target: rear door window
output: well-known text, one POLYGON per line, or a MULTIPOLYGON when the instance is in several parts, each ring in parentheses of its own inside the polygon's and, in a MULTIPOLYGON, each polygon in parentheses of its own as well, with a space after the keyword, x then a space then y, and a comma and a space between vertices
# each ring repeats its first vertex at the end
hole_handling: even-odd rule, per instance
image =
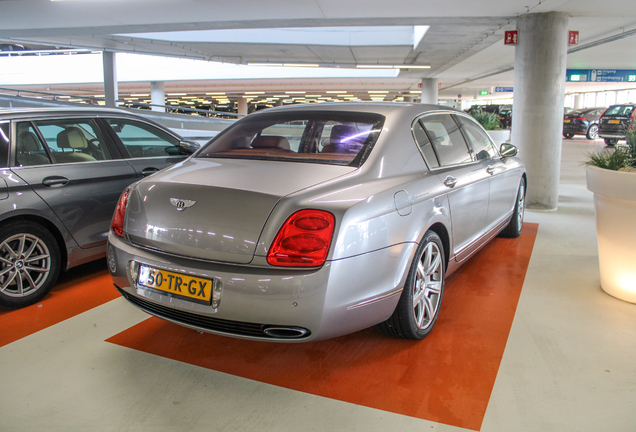
POLYGON ((435 114, 423 117, 420 121, 426 132, 441 166, 449 166, 468 163, 473 161, 468 147, 461 133, 458 125, 450 114, 435 114))
POLYGON ((22 122, 17 124, 16 129, 16 143, 15 152, 16 166, 34 166, 51 164, 52 162, 49 154, 43 145, 33 125, 29 122, 22 122))
POLYGON ((46 120, 34 121, 33 123, 44 140, 54 163, 72 163, 91 162, 111 159, 111 154, 92 119, 56 119, 54 120, 46 120))

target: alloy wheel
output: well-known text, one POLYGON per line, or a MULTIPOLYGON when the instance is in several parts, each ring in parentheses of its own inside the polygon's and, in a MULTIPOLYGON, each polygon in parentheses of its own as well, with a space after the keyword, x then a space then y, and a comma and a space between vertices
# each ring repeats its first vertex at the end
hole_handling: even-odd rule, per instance
POLYGON ((518 226, 521 227, 523 223, 524 216, 525 200, 525 185, 522 183, 519 188, 517 200, 517 214, 518 226))
POLYGON ((441 252, 437 244, 431 241, 425 247, 421 258, 418 263, 416 277, 413 292, 413 317, 418 328, 423 330, 428 328, 434 321, 440 306, 443 275, 443 265, 441 252))
POLYGON ((10 297, 21 297, 28 296, 42 287, 51 271, 51 254, 46 244, 38 237, 32 234, 20 233, 9 237, 0 244, 0 293, 10 297))

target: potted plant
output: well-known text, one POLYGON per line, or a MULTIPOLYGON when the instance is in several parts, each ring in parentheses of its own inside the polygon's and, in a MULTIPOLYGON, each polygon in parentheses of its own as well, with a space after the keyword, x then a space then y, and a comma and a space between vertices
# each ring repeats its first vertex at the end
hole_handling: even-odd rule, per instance
POLYGON ((488 134, 498 147, 503 143, 508 141, 510 138, 510 130, 501 130, 500 118, 497 113, 485 111, 479 108, 469 110, 469 114, 482 125, 488 134))
POLYGON ((614 149, 608 149, 589 155, 586 170, 587 188, 594 193, 599 259, 601 286, 604 291, 615 297, 636 304, 636 225, 634 221, 636 214, 636 125, 632 123, 627 132, 627 147, 618 147, 614 149))

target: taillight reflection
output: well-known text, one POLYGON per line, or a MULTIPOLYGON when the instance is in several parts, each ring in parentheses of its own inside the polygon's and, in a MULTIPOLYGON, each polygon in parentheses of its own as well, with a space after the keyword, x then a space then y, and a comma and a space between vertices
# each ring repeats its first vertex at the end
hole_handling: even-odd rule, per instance
POLYGON ((130 193, 130 189, 128 187, 121 195, 115 210, 112 221, 111 227, 115 235, 123 238, 123 229, 125 213, 126 208, 128 199, 130 193))
POLYGON ((270 265, 289 267, 315 267, 324 264, 331 242, 335 225, 335 218, 331 213, 319 210, 301 210, 290 216, 280 229, 268 253, 267 260, 270 265))

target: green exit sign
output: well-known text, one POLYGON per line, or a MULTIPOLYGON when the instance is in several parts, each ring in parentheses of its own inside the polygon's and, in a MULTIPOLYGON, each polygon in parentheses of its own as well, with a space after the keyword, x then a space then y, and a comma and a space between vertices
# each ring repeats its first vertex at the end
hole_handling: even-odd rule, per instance
POLYGON ((628 77, 627 81, 630 82, 636 82, 636 74, 632 74, 634 75, 628 75, 628 77))
POLYGON ((480 95, 487 95, 490 93, 487 91, 480 91, 480 95))
POLYGON ((570 81, 575 81, 573 82, 580 81, 581 77, 579 74, 574 74, 570 76, 570 81))

